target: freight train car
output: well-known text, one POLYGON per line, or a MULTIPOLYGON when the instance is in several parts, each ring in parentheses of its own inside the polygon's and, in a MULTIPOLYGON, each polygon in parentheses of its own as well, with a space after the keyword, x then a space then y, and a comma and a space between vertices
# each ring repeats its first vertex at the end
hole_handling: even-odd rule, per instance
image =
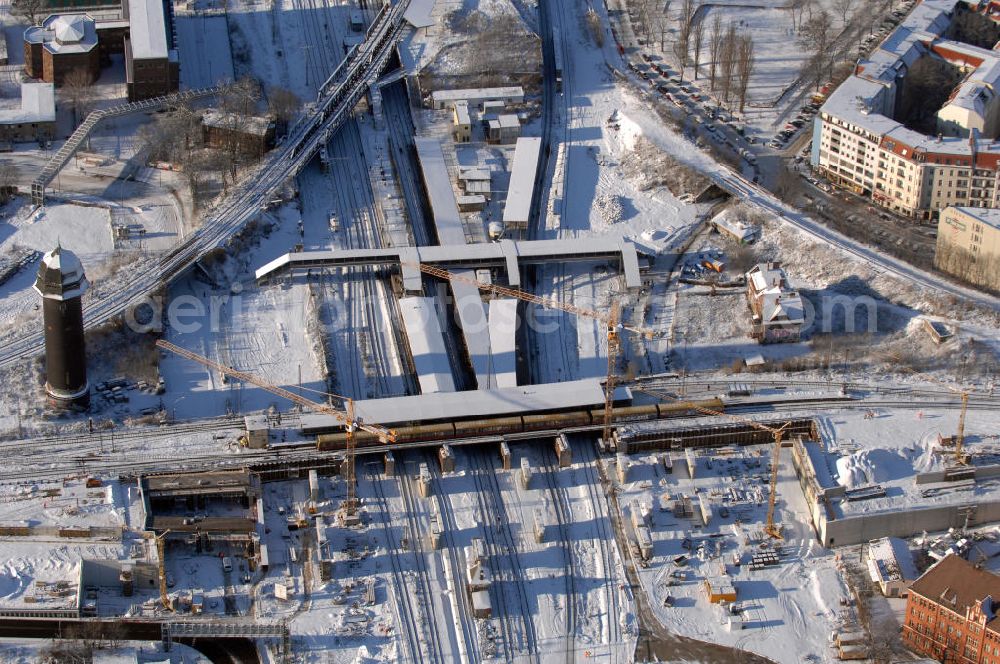
MULTIPOLYGON (((466 420, 444 423, 407 425, 394 427, 396 434, 396 443, 432 442, 464 438, 488 437, 527 432, 555 430, 586 426, 596 426, 603 423, 604 409, 592 409, 539 414, 533 414, 466 420)), ((617 407, 614 411, 614 422, 619 423, 694 416, 700 414, 695 407, 724 411, 724 405, 720 399, 716 398, 688 403, 680 402, 617 407)), ((329 434, 322 434, 317 437, 318 450, 344 449, 346 445, 346 433, 340 432, 329 434)), ((356 446, 361 447, 381 444, 377 437, 363 430, 355 431, 356 446)))

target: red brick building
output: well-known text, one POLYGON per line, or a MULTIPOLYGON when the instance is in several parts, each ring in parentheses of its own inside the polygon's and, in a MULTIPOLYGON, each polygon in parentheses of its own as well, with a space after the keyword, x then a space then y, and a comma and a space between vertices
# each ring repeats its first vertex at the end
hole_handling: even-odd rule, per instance
POLYGON ((936 659, 947 664, 1000 664, 1000 618, 996 611, 1000 609, 1000 576, 977 568, 959 556, 949 555, 932 567, 910 586, 902 634, 903 643, 913 651, 936 659))
POLYGON ((95 81, 100 74, 100 53, 95 21, 85 14, 49 15, 41 25, 27 28, 24 35, 25 70, 28 75, 59 87, 71 72, 79 70, 86 72, 89 83, 95 81))

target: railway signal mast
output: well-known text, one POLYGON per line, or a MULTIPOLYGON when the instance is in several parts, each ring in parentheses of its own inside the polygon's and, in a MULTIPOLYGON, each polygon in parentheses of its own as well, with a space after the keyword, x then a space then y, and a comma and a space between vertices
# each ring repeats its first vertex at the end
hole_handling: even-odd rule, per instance
POLYGON ((703 407, 692 402, 684 401, 668 393, 650 389, 633 387, 635 391, 642 392, 655 397, 676 402, 698 412, 708 415, 723 417, 745 424, 755 429, 768 432, 773 436, 774 444, 772 455, 769 485, 768 508, 765 527, 765 531, 771 538, 782 539, 780 524, 775 524, 774 515, 776 507, 778 466, 782 441, 785 433, 791 422, 787 422, 780 427, 774 428, 744 417, 703 407))
POLYGON ((312 401, 284 388, 273 385, 253 375, 222 364, 182 348, 164 340, 157 340, 156 345, 161 348, 220 372, 224 375, 252 384, 266 391, 289 400, 307 409, 333 417, 344 425, 347 436, 346 464, 345 477, 347 484, 347 497, 343 505, 342 516, 347 524, 357 521, 357 505, 355 489, 355 444, 354 433, 358 428, 376 436, 384 444, 395 442, 396 434, 394 430, 375 425, 365 424, 355 417, 353 400, 346 397, 331 395, 345 402, 346 412, 328 405, 312 401))

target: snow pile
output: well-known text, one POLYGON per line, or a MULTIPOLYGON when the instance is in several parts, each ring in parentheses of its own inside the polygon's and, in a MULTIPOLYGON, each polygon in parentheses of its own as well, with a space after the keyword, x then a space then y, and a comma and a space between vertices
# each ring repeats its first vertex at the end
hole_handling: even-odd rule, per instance
POLYGON ((624 205, 621 196, 616 194, 601 194, 596 197, 595 203, 602 215, 602 218, 607 225, 612 225, 616 224, 622 220, 624 213, 624 205))
POLYGON ((912 473, 913 467, 911 463, 896 450, 878 449, 863 449, 846 456, 839 457, 836 462, 839 483, 849 489, 870 484, 885 482, 912 473))
POLYGON ((619 136, 624 149, 630 151, 636 150, 640 140, 644 136, 642 128, 634 121, 624 114, 619 111, 614 111, 613 120, 619 124, 619 136))

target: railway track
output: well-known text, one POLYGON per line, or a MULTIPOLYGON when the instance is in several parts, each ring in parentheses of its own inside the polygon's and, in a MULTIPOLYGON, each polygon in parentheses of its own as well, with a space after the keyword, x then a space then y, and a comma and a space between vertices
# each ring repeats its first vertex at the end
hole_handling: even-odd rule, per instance
MULTIPOLYGON (((150 292, 162 287, 190 268, 208 252, 222 246, 251 220, 266 210, 275 193, 295 176, 350 115, 357 101, 381 72, 390 58, 403 31, 403 14, 408 7, 408 0, 393 5, 384 5, 374 23, 369 27, 362 45, 353 49, 322 85, 315 104, 290 130, 280 146, 266 155, 260 164, 246 172, 239 183, 207 211, 204 224, 173 248, 139 269, 120 269, 106 287, 107 297, 87 299, 84 304, 84 316, 88 329, 98 326, 121 315, 131 306, 141 303, 150 292)), ((43 345, 43 334, 34 332, 6 342, 0 353, 0 368, 9 366, 40 351, 43 345)))
MULTIPOLYGON (((491 568, 496 578, 506 577, 496 591, 503 605, 504 619, 508 621, 508 633, 515 632, 510 604, 516 604, 515 611, 520 616, 521 628, 517 631, 523 637, 518 649, 533 656, 538 661, 537 643, 531 608, 525 583, 526 575, 520 561, 518 544, 513 535, 497 474, 488 454, 481 449, 470 450, 470 457, 473 467, 473 477, 477 486, 477 497, 481 513, 481 527, 485 540, 494 552, 490 554, 491 568), (516 590, 517 602, 508 602, 507 589, 516 590), (505 559, 507 564, 501 567, 500 562, 505 559)), ((515 656, 513 639, 511 642, 510 659, 515 656)))
POLYGON ((586 458, 581 459, 587 481, 584 483, 587 489, 590 503, 595 508, 595 520, 598 532, 595 538, 598 542, 600 553, 600 561, 603 568, 599 576, 604 579, 607 607, 607 644, 612 648, 621 641, 621 629, 619 601, 620 597, 616 583, 618 577, 619 557, 615 548, 617 540, 611 526, 608 502, 601 489, 606 484, 597 468, 599 460, 594 448, 589 445, 578 445, 573 451, 574 456, 578 451, 585 451, 586 458))
POLYGON ((426 453, 423 457, 427 462, 432 480, 432 492, 438 505, 441 521, 443 546, 446 550, 444 556, 451 571, 456 594, 455 603, 458 607, 457 626, 461 630, 465 645, 468 661, 477 662, 483 661, 475 620, 472 615, 469 597, 465 590, 463 556, 453 534, 459 532, 450 500, 444 493, 435 455, 426 453))
MULTIPOLYGON (((422 631, 417 625, 417 615, 414 609, 406 577, 397 553, 404 547, 395 538, 389 516, 389 506, 382 483, 383 479, 369 469, 367 475, 380 503, 379 516, 386 539, 387 555, 390 561, 392 579, 396 604, 397 620, 403 625, 411 662, 420 663, 432 661, 443 662, 438 648, 436 660, 432 657, 435 653, 425 656, 421 643, 420 635, 422 631)), ((434 630, 432 625, 429 636, 432 649, 436 644, 434 630)))
POLYGON ((509 561, 507 565, 501 566, 502 548, 497 542, 498 514, 493 508, 492 502, 487 499, 488 490, 484 483, 481 464, 477 452, 473 451, 469 456, 473 466, 472 475, 476 488, 476 499, 479 509, 478 522, 483 538, 487 559, 484 563, 489 569, 492 576, 490 588, 494 597, 493 616, 499 620, 502 634, 501 645, 503 649, 502 659, 509 662, 513 660, 516 648, 515 637, 517 633, 511 610, 508 606, 505 585, 513 581, 509 561))
MULTIPOLYGON (((141 427, 67 436, 51 436, 0 443, 0 452, 7 458, 6 470, 0 473, 0 481, 14 482, 36 478, 51 478, 80 473, 107 474, 129 474, 162 470, 210 470, 213 466, 236 467, 265 460, 290 461, 317 456, 314 442, 291 443, 267 450, 241 449, 237 452, 223 450, 218 438, 208 441, 209 449, 166 447, 170 439, 200 433, 237 432, 240 422, 221 418, 154 427, 141 427), (159 449, 154 441, 161 441, 159 449)), ((893 409, 914 411, 931 410, 956 411, 962 407, 957 395, 936 394, 934 401, 914 396, 905 396, 848 401, 833 398, 816 400, 727 405, 726 412, 739 414, 798 413, 804 416, 847 410, 893 409)), ((1000 399, 974 398, 969 401, 969 412, 993 411, 1000 407, 1000 399)), ((552 432, 528 432, 507 434, 513 439, 528 440, 559 433, 559 425, 554 425, 552 432)), ((428 440, 398 444, 384 449, 403 449, 439 445, 448 440, 428 440)), ((467 436, 451 441, 460 444, 497 442, 496 436, 467 436)), ((600 430, 599 424, 562 428, 566 433, 582 433, 600 430)), ((674 422, 703 420, 704 416, 683 416, 669 419, 674 422)), ((380 452, 382 445, 363 448, 364 453, 380 452)), ((296 418, 294 414, 285 413, 284 418, 296 418)), ((325 453, 334 456, 336 451, 325 453)))
MULTIPOLYGON (((431 640, 431 647, 439 662, 445 662, 437 619, 438 613, 434 607, 434 595, 431 588, 427 560, 427 555, 423 550, 422 534, 424 530, 420 525, 417 517, 418 513, 416 502, 412 494, 411 478, 404 472, 399 475, 400 494, 403 500, 410 541, 415 561, 418 580, 418 590, 423 596, 422 608, 427 621, 428 630, 431 640)), ((402 458, 397 461, 402 463, 402 458)))
POLYGON ((563 549, 565 572, 564 576, 566 588, 565 622, 564 623, 566 644, 564 650, 566 664, 575 664, 577 620, 577 596, 576 587, 577 569, 575 561, 575 554, 569 533, 569 527, 573 520, 565 490, 560 487, 556 478, 557 469, 550 459, 552 452, 547 452, 543 464, 546 486, 553 503, 560 543, 563 549))

